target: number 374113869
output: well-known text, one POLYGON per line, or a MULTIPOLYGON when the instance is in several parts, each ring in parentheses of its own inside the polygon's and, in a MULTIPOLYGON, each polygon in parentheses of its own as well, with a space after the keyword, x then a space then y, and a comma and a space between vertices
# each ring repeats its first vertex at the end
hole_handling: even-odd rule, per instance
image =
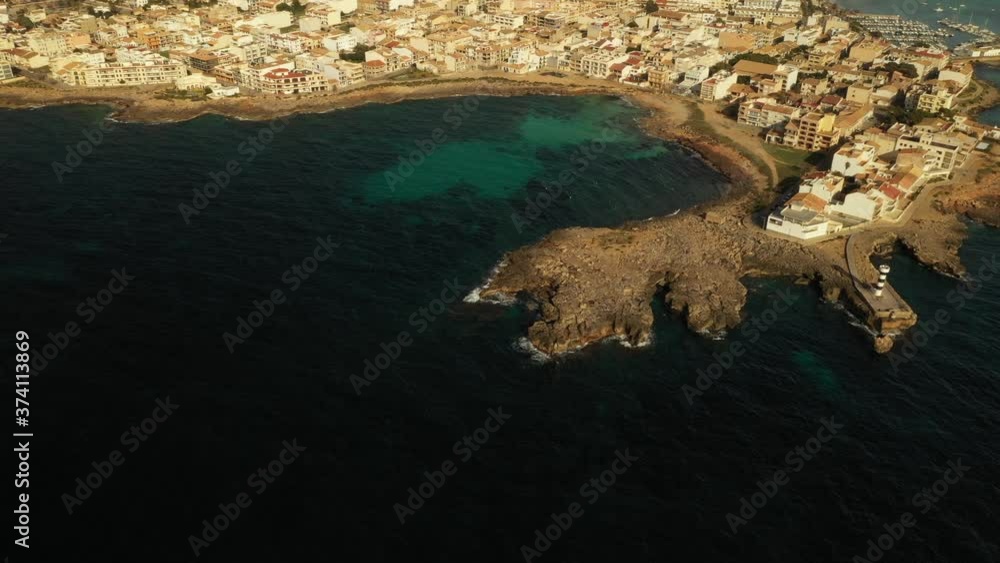
POLYGON ((15 402, 15 420, 18 426, 24 427, 28 426, 29 409, 28 394, 30 384, 29 361, 29 335, 23 331, 17 331, 16 336, 15 373, 16 377, 15 402))

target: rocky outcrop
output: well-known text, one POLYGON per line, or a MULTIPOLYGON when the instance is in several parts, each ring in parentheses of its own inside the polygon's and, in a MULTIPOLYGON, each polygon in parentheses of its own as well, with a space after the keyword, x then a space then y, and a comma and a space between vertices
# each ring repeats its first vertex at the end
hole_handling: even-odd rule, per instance
POLYGON ((940 195, 935 203, 936 209, 945 214, 963 214, 973 219, 995 227, 1000 227, 1000 173, 995 166, 984 163, 974 163, 984 168, 989 165, 992 171, 981 175, 973 185, 965 186, 961 189, 950 190, 940 195))
MULTIPOLYGON (((517 295, 529 302, 538 314, 527 335, 534 345, 547 354, 560 354, 613 336, 634 345, 642 344, 650 335, 653 322, 652 300, 662 295, 671 311, 681 316, 692 330, 707 334, 723 332, 740 325, 748 291, 740 280, 746 276, 777 275, 821 280, 831 297, 851 285, 849 276, 834 266, 822 250, 772 238, 757 227, 746 227, 736 220, 716 225, 693 213, 626 225, 618 229, 568 229, 553 233, 538 243, 510 253, 482 296, 517 295)), ((745 203, 742 197, 710 207, 729 217, 745 203)))
POLYGON ((883 335, 875 336, 874 343, 874 350, 880 354, 885 354, 891 351, 894 344, 894 340, 891 336, 883 335))

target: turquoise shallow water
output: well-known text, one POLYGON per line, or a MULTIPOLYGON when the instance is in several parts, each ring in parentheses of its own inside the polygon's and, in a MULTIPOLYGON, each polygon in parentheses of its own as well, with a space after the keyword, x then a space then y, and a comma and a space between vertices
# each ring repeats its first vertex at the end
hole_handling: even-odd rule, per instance
MULTIPOLYGON (((177 209, 230 159, 242 158, 238 146, 263 125, 211 117, 173 125, 122 125, 59 184, 51 168, 105 114, 103 108, 73 107, 1 113, 2 165, 0 269, 7 334, 26 329, 42 343, 72 320, 83 329, 33 380, 33 524, 45 532, 35 548, 49 556, 69 544, 96 561, 192 561, 189 539, 241 492, 253 491, 252 504, 200 555, 203 560, 294 561, 333 557, 351 560, 524 561, 521 548, 573 502, 583 502, 584 513, 537 561, 849 561, 913 504, 914 493, 931 486, 957 458, 973 469, 894 546, 891 558, 915 562, 978 563, 1000 559, 995 527, 998 451, 1000 285, 988 282, 960 309, 949 296, 960 286, 899 255, 893 261, 893 283, 925 319, 941 308, 952 314, 948 324, 906 361, 871 354, 869 341, 843 311, 789 280, 749 280, 748 326, 769 316, 776 292, 789 292, 790 307, 755 335, 738 330, 717 342, 698 337, 655 301, 655 342, 633 351, 608 342, 549 363, 537 363, 517 345, 531 319, 522 309, 456 303, 423 324, 412 320, 452 283, 472 289, 504 253, 564 226, 617 224, 701 203, 726 189, 725 180, 677 145, 646 138, 633 124, 639 112, 614 99, 521 97, 487 100, 432 153, 432 159, 392 192, 381 181, 416 144, 432 135, 455 100, 424 101, 296 117, 187 225, 177 209), (168 396, 181 407, 69 517, 61 496, 120 444, 120 434, 152 413, 155 399, 168 396), (772 477, 830 416, 845 427, 803 466, 736 534, 725 517, 772 477), (605 129, 613 138, 558 200, 519 232, 511 221, 605 129), (447 460, 457 463, 458 471, 401 526, 393 508, 447 460), (277 288, 288 297, 231 355, 222 338, 277 288), (308 449, 259 495, 247 484, 247 476, 277 457, 285 439, 308 449), (88 323, 76 308, 108 285, 110 270, 123 268, 136 279, 88 323), (358 397, 351 381, 403 331, 413 339, 358 397), (512 417, 466 460, 453 447, 499 406, 512 417), (282 277, 327 235, 340 246, 294 289, 282 277), (638 460, 590 505, 580 486, 600 476, 626 448, 638 460), (722 362, 730 367, 689 403, 685 392, 722 362), (723 357, 736 341, 747 351, 731 364, 723 357)), ((962 259, 972 266, 1000 252, 998 232, 974 225, 962 259)))

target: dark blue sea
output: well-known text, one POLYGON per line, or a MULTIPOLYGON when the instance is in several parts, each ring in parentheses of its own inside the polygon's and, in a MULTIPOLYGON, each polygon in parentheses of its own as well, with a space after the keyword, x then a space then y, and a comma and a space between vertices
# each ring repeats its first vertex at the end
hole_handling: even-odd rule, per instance
MULTIPOLYGON (((32 352, 28 423, 10 432, 30 432, 30 482, 9 492, 30 495, 30 550, 8 543, 9 561, 231 562, 356 561, 497 562, 699 561, 822 562, 883 561, 981 563, 1000 561, 997 526, 1000 407, 1000 277, 973 286, 932 273, 901 253, 893 258, 892 283, 924 319, 949 317, 916 337, 906 355, 876 356, 867 335, 843 309, 820 301, 817 290, 782 279, 751 280, 747 327, 716 341, 693 334, 658 302, 653 344, 632 350, 610 342, 546 362, 523 343, 531 315, 519 307, 462 302, 507 252, 566 226, 611 226, 689 207, 724 194, 728 182, 683 147, 644 136, 635 123, 640 111, 612 98, 521 97, 475 101, 460 98, 364 107, 267 123, 211 117, 161 125, 107 123, 108 108, 83 106, 0 112, 0 265, 5 387, 13 393, 16 332, 26 331, 32 352), (576 168, 561 196, 522 221, 563 172, 576 168), (730 358, 734 342, 746 352, 730 358)), ((961 257, 974 273, 1000 253, 1000 233, 973 223, 961 257)))

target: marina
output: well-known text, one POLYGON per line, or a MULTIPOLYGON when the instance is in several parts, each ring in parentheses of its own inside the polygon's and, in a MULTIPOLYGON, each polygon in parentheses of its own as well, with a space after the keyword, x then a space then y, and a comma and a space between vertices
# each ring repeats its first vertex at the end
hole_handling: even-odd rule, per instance
MULTIPOLYGON (((996 40, 1000 37, 985 26, 982 27, 971 23, 965 24, 948 19, 943 19, 938 21, 941 26, 963 32, 972 36, 979 41, 987 42, 996 40)), ((987 26, 989 20, 987 18, 987 26)))
POLYGON ((898 15, 868 14, 857 14, 849 17, 868 32, 902 46, 906 46, 923 43, 933 46, 935 45, 942 46, 948 38, 954 35, 948 31, 941 29, 934 29, 925 23, 904 18, 898 15))

